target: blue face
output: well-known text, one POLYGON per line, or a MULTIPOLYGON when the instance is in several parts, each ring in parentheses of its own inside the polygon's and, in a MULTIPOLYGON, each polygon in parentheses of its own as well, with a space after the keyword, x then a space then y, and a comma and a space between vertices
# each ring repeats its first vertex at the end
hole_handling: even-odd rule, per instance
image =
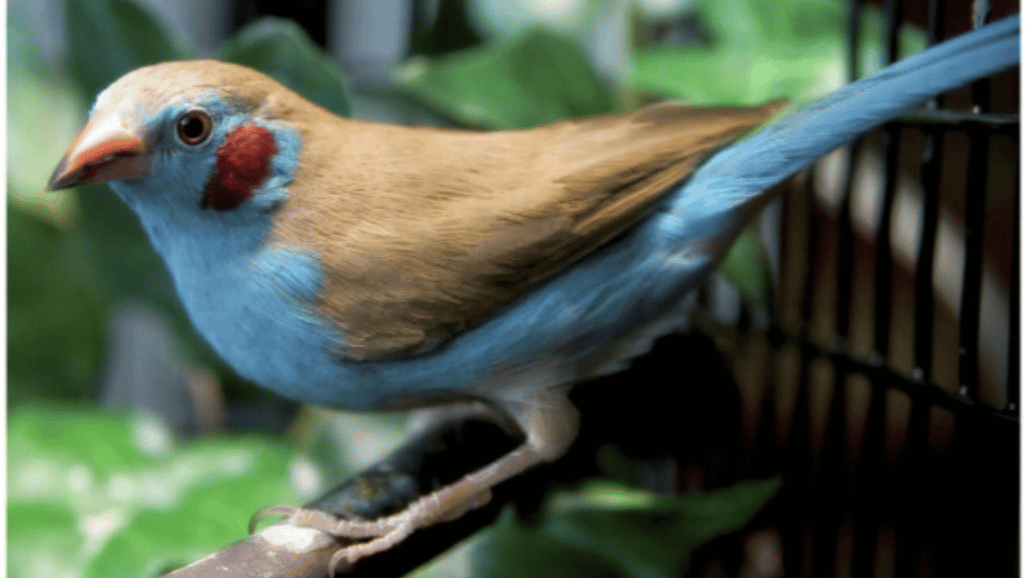
POLYGON ((214 173, 219 152, 229 135, 245 124, 267 128, 274 136, 275 152, 267 178, 252 191, 252 197, 242 211, 268 212, 280 205, 286 197, 284 188, 294 177, 302 145, 300 136, 283 123, 254 118, 246 112, 225 102, 211 89, 174 103, 145 118, 135 120, 145 128, 145 141, 151 157, 152 171, 148 178, 124 182, 114 190, 134 209, 146 211, 149 206, 175 212, 184 209, 191 211, 202 199, 203 192, 214 173), (205 118, 209 126, 199 139, 190 140, 195 134, 196 117, 205 118))
POLYGON ((294 179, 302 147, 300 135, 282 122, 257 118, 230 106, 211 91, 170 105, 146 121, 146 138, 152 168, 150 177, 110 183, 112 188, 138 215, 153 244, 166 263, 181 300, 197 329, 224 359, 245 376, 289 397, 306 398, 293 385, 304 378, 316 382, 328 377, 301 369, 302 363, 327 368, 341 338, 312 308, 322 285, 323 272, 316 255, 302 249, 269 245, 275 212, 289 199, 287 187, 294 179), (260 127, 274 136, 274 150, 266 176, 251 192, 249 199, 228 210, 203 205, 204 192, 215 172, 219 152, 231 133, 244 125, 260 127), (200 140, 202 131, 193 126, 180 127, 198 112, 209 121, 208 134, 200 140))

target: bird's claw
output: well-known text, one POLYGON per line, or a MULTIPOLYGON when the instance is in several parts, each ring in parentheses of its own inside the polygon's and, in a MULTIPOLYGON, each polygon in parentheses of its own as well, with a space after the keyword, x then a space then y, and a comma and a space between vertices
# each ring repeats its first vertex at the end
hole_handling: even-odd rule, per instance
POLYGON ((417 527, 418 517, 400 514, 374 520, 345 519, 329 513, 314 509, 279 505, 265 508, 254 514, 249 525, 249 530, 252 535, 258 521, 270 515, 285 515, 291 525, 317 530, 328 534, 337 539, 350 541, 333 554, 328 564, 328 576, 334 576, 338 570, 348 567, 363 558, 389 549, 409 536, 417 527))
POLYGON ((481 507, 490 501, 492 491, 484 489, 451 503, 445 503, 447 495, 429 494, 410 504, 402 512, 371 520, 342 518, 330 513, 314 509, 285 506, 272 506, 259 511, 250 522, 250 534, 256 522, 266 516, 276 514, 286 516, 291 525, 317 530, 328 534, 343 543, 330 559, 328 566, 329 576, 334 576, 337 570, 350 566, 361 559, 387 550, 400 543, 416 530, 436 523, 454 520, 471 510, 481 507))
POLYGON ((410 522, 398 523, 386 527, 376 523, 379 521, 347 520, 338 520, 338 524, 331 534, 337 537, 371 537, 370 532, 378 532, 369 540, 364 542, 352 543, 339 548, 332 556, 328 565, 328 576, 334 576, 338 569, 349 567, 362 558, 388 550, 408 537, 415 530, 416 525, 410 522))

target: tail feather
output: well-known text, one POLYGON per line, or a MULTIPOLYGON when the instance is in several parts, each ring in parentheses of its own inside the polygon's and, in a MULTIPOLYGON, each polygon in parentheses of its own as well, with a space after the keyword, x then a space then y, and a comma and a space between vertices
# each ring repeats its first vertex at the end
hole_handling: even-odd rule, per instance
POLYGON ((518 299, 504 313, 452 342, 453 364, 445 369, 466 372, 508 365, 510 360, 537 360, 539 347, 545 347, 543 360, 561 359, 572 367, 571 372, 606 371, 623 359, 646 349, 651 339, 672 326, 667 314, 680 311, 683 296, 707 279, 714 266, 756 206, 768 199, 764 192, 825 153, 934 94, 1013 66, 1018 60, 1018 20, 1015 16, 936 46, 859 81, 774 124, 754 136, 720 151, 675 191, 668 193, 665 205, 616 242, 605 245, 518 299), (501 348, 478 351, 477 345, 501 343, 501 348), (627 348, 627 337, 638 340, 627 348), (609 336, 618 336, 611 346, 609 336))
POLYGON ((669 209, 675 214, 703 220, 723 210, 732 210, 764 192, 820 157, 861 133, 889 120, 934 95, 957 88, 969 82, 1001 72, 1019 64, 1019 15, 1014 15, 936 45, 884 68, 851 84, 772 124, 751 138, 727 148, 705 163, 674 196, 669 209))

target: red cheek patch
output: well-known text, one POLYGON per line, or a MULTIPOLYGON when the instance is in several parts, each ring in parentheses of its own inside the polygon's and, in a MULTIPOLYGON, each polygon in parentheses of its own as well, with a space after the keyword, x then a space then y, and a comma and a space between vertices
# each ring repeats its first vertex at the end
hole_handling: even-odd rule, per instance
POLYGON ((265 179, 269 171, 271 160, 276 151, 273 134, 268 129, 252 125, 243 125, 228 135, 217 153, 216 169, 206 188, 202 202, 202 208, 211 207, 218 210, 230 210, 251 197, 253 189, 265 179))

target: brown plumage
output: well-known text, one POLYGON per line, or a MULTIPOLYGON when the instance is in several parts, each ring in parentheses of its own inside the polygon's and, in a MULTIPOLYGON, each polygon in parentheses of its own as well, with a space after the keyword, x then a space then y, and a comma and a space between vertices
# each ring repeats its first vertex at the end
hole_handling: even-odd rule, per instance
MULTIPOLYGON (((357 360, 388 358, 423 350, 480 321, 536 283, 588 253, 644 215, 669 187, 687 177, 705 158, 781 109, 781 102, 755 107, 693 107, 664 102, 632 113, 573 120, 528 130, 487 132, 404 127, 345 119, 313 104, 263 74, 228 63, 205 61, 197 63, 168 63, 136 70, 108 89, 102 98, 165 106, 179 95, 210 87, 257 118, 287 123, 303 137, 298 173, 288 188, 289 199, 276 217, 272 243, 313 248, 328 275, 318 308, 342 329, 346 341, 342 355, 357 360)), ((115 102, 102 102, 97 107, 114 108, 115 102)))
POLYGON ((341 119, 321 109, 295 109, 287 117, 307 141, 288 204, 276 219, 275 241, 314 247, 330 275, 319 308, 345 331, 347 356, 356 359, 389 357, 428 348, 464 327, 476 323, 535 284, 587 253, 644 215, 667 188, 689 175, 705 157, 772 115, 781 104, 750 108, 695 108, 665 102, 634 113, 570 121, 528 130, 485 133, 392 126, 341 119))

